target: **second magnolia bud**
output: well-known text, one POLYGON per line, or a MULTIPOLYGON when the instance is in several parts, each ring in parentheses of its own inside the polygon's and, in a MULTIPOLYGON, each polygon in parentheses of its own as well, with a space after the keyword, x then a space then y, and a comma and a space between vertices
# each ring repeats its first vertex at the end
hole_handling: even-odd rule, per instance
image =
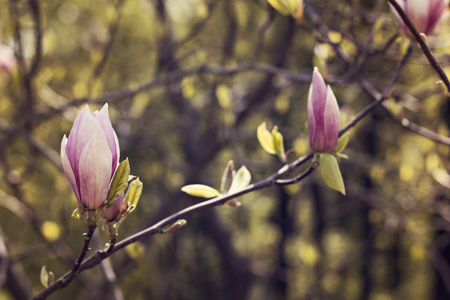
MULTIPOLYGON (((450 0, 395 0, 403 10, 413 24, 415 26, 419 33, 423 33, 427 35, 431 33, 441 18, 443 14, 448 6, 450 0)), ((394 15, 404 32, 408 34, 409 30, 396 10, 391 5, 394 15)))
POLYGON ((326 85, 323 78, 315 67, 313 74, 312 82, 309 90, 307 106, 310 145, 313 151, 318 152, 331 153, 337 142, 339 133, 339 125, 340 121, 338 104, 331 87, 326 85))

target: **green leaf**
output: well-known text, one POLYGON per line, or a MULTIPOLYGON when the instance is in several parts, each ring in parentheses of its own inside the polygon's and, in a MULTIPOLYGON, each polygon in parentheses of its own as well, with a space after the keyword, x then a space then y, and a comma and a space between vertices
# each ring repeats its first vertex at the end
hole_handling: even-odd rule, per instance
POLYGON ((345 195, 345 188, 341 173, 336 159, 333 155, 326 153, 320 153, 320 162, 321 172, 324 179, 327 185, 331 188, 340 192, 345 195))
POLYGON ((273 138, 274 148, 277 154, 281 160, 282 162, 286 162, 286 158, 282 134, 278 131, 278 127, 277 126, 274 126, 273 130, 272 128, 272 134, 273 138))
POLYGON ((251 175, 247 168, 243 165, 236 173, 233 179, 231 186, 229 190, 229 194, 232 194, 237 192, 240 191, 245 188, 250 184, 251 180, 251 175))
POLYGON ((266 129, 266 122, 264 122, 258 126, 257 131, 257 137, 263 149, 270 154, 277 154, 276 150, 274 146, 274 138, 272 134, 266 129))
POLYGON ((49 275, 47 271, 45 264, 44 266, 42 266, 40 274, 40 280, 42 285, 46 288, 48 287, 49 279, 49 275))
POLYGON ((128 189, 124 199, 124 203, 128 203, 130 205, 129 206, 127 214, 131 213, 136 207, 142 193, 143 188, 143 184, 139 179, 138 177, 130 183, 128 189))
POLYGON ((348 159, 349 158, 348 155, 341 153, 336 153, 336 157, 340 159, 348 159))
POLYGON ((186 193, 192 196, 206 198, 211 198, 216 197, 220 195, 219 191, 209 186, 200 184, 190 184, 192 185, 187 185, 182 187, 181 190, 186 193))
POLYGON ((72 217, 78 220, 80 220, 81 216, 80 216, 78 208, 76 208, 73 212, 71 216, 72 217))
POLYGON ((128 179, 130 172, 130 167, 129 163, 128 158, 123 161, 120 164, 117 169, 112 182, 111 185, 107 198, 108 207, 111 207, 123 192, 124 192, 128 185, 128 179))
POLYGON ((221 183, 221 187, 220 189, 221 193, 227 193, 231 186, 232 181, 235 174, 233 161, 231 160, 230 160, 227 165, 222 176, 221 183))
POLYGON ((339 153, 343 151, 346 147, 348 143, 349 139, 349 132, 347 132, 338 139, 337 144, 335 150, 336 148, 336 153, 339 153))

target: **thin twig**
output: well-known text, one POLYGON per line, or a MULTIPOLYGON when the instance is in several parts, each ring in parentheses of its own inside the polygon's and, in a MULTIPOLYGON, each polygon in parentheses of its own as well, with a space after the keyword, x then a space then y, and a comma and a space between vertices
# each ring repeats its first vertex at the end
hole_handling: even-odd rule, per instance
MULTIPOLYGON (((271 186, 275 184, 275 180, 290 172, 310 159, 313 155, 310 153, 283 167, 279 171, 268 178, 257 183, 253 184, 242 190, 233 194, 222 196, 193 205, 182 210, 162 220, 154 225, 135 234, 117 243, 114 247, 110 247, 107 251, 98 250, 90 257, 80 264, 75 264, 72 270, 61 277, 54 283, 34 296, 31 300, 45 299, 54 292, 65 287, 75 278, 78 273, 91 268, 98 264, 110 255, 126 246, 144 238, 159 233, 163 233, 163 227, 171 224, 176 221, 196 212, 205 210, 209 208, 223 204, 229 200, 248 193, 254 191, 271 186)), ((81 262, 88 249, 88 243, 86 243, 88 236, 94 234, 89 231, 86 236, 85 245, 82 252, 76 262, 81 262)))
POLYGON ((89 246, 93 235, 97 226, 98 225, 90 225, 92 226, 88 226, 88 231, 85 235, 84 233, 85 239, 85 241, 82 250, 71 271, 74 275, 76 275, 81 264, 88 251, 90 250, 89 246))
MULTIPOLYGON (((417 124, 403 117, 399 118, 390 111, 385 103, 383 103, 383 106, 391 117, 397 122, 404 127, 422 136, 439 143, 450 145, 450 138, 439 134, 428 129, 424 128, 417 124)), ((386 92, 390 91, 385 89, 385 93, 381 94, 377 90, 370 82, 363 78, 360 79, 360 84, 366 92, 370 94, 374 99, 379 99, 372 104, 377 105, 378 100, 386 98, 386 92)), ((407 52, 400 64, 404 64, 406 60, 409 56, 411 52, 411 46, 407 51, 407 52)))
MULTIPOLYGON (((381 95, 377 96, 375 101, 365 107, 356 117, 340 130, 339 135, 340 136, 346 132, 363 118, 377 106, 383 102, 387 97, 393 86, 398 78, 400 74, 401 69, 402 69, 411 53, 411 48, 408 48, 407 52, 399 63, 396 70, 394 76, 388 84, 381 95)), ((368 81, 362 78, 361 83, 363 87, 367 85, 368 81)))
POLYGON ((84 244, 81 252, 79 256, 75 262, 71 270, 52 284, 42 291, 34 296, 31 300, 37 300, 46 299, 49 295, 55 291, 63 288, 67 286, 78 274, 81 270, 80 268, 82 265, 83 260, 90 249, 89 246, 93 235, 97 226, 98 225, 92 225, 88 227, 88 232, 84 234, 85 238, 84 244))
MULTIPOLYGON (((246 63, 233 68, 230 68, 218 65, 201 65, 188 69, 181 69, 167 73, 160 77, 150 79, 139 84, 133 84, 129 87, 110 92, 107 92, 102 95, 95 97, 74 98, 68 103, 56 109, 44 113, 39 116, 39 120, 45 120, 74 106, 81 105, 85 103, 95 103, 116 102, 133 96, 159 86, 164 86, 182 79, 189 76, 199 74, 214 74, 220 76, 231 76, 245 72, 256 72, 267 73, 281 76, 289 80, 296 82, 310 82, 312 77, 310 72, 306 73, 288 71, 282 68, 267 64, 260 64, 246 63)), ((15 134, 13 130, 10 134, 15 134)))
POLYGON ((317 169, 319 165, 317 162, 313 162, 307 170, 295 177, 291 179, 279 179, 275 181, 275 184, 281 186, 293 184, 300 182, 303 179, 309 175, 317 169))
POLYGON ((110 239, 108 247, 106 251, 106 253, 110 254, 114 248, 115 245, 117 241, 117 235, 114 236, 110 239))

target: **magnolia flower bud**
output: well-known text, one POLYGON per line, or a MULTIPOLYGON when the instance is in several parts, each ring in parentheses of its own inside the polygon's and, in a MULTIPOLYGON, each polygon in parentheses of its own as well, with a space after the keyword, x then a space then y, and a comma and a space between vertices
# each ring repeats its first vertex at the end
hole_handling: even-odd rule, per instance
MULTIPOLYGON (((432 31, 439 21, 449 4, 449 0, 395 0, 403 10, 413 24, 415 26, 419 33, 423 33, 427 35, 432 32, 432 31)), ((404 31, 404 32, 408 34, 409 30, 395 9, 390 5, 398 22, 404 31)))
MULTIPOLYGON (((109 222, 113 223, 121 218, 124 212, 123 207, 124 193, 122 193, 113 205, 106 210, 102 215, 103 218, 107 220, 107 222, 109 222)), ((124 205, 125 209, 127 205, 124 205)))
MULTIPOLYGON (((89 210, 95 210, 101 207, 106 201, 111 181, 118 165, 119 157, 119 146, 116 134, 110 122, 108 111, 108 106, 106 103, 101 110, 90 113, 88 106, 84 107, 76 118, 68 139, 64 135, 61 146, 61 154, 62 164, 67 178, 76 197, 80 207, 89 210)), ((80 211, 81 215, 85 212, 80 211)))
POLYGON ((331 153, 338 140, 339 128, 339 108, 335 97, 331 89, 331 87, 326 85, 321 75, 315 67, 313 74, 312 82, 309 90, 307 106, 310 145, 313 151, 320 152, 331 153))

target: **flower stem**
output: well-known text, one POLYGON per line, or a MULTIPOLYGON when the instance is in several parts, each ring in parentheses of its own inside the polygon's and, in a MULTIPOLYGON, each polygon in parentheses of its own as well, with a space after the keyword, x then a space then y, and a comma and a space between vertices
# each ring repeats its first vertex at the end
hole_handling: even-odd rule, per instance
POLYGON ((88 232, 84 234, 85 238, 85 242, 84 243, 83 248, 73 267, 71 271, 74 275, 76 275, 81 264, 88 251, 90 250, 89 246, 93 235, 97 227, 96 223, 93 225, 89 225, 88 228, 88 232))

